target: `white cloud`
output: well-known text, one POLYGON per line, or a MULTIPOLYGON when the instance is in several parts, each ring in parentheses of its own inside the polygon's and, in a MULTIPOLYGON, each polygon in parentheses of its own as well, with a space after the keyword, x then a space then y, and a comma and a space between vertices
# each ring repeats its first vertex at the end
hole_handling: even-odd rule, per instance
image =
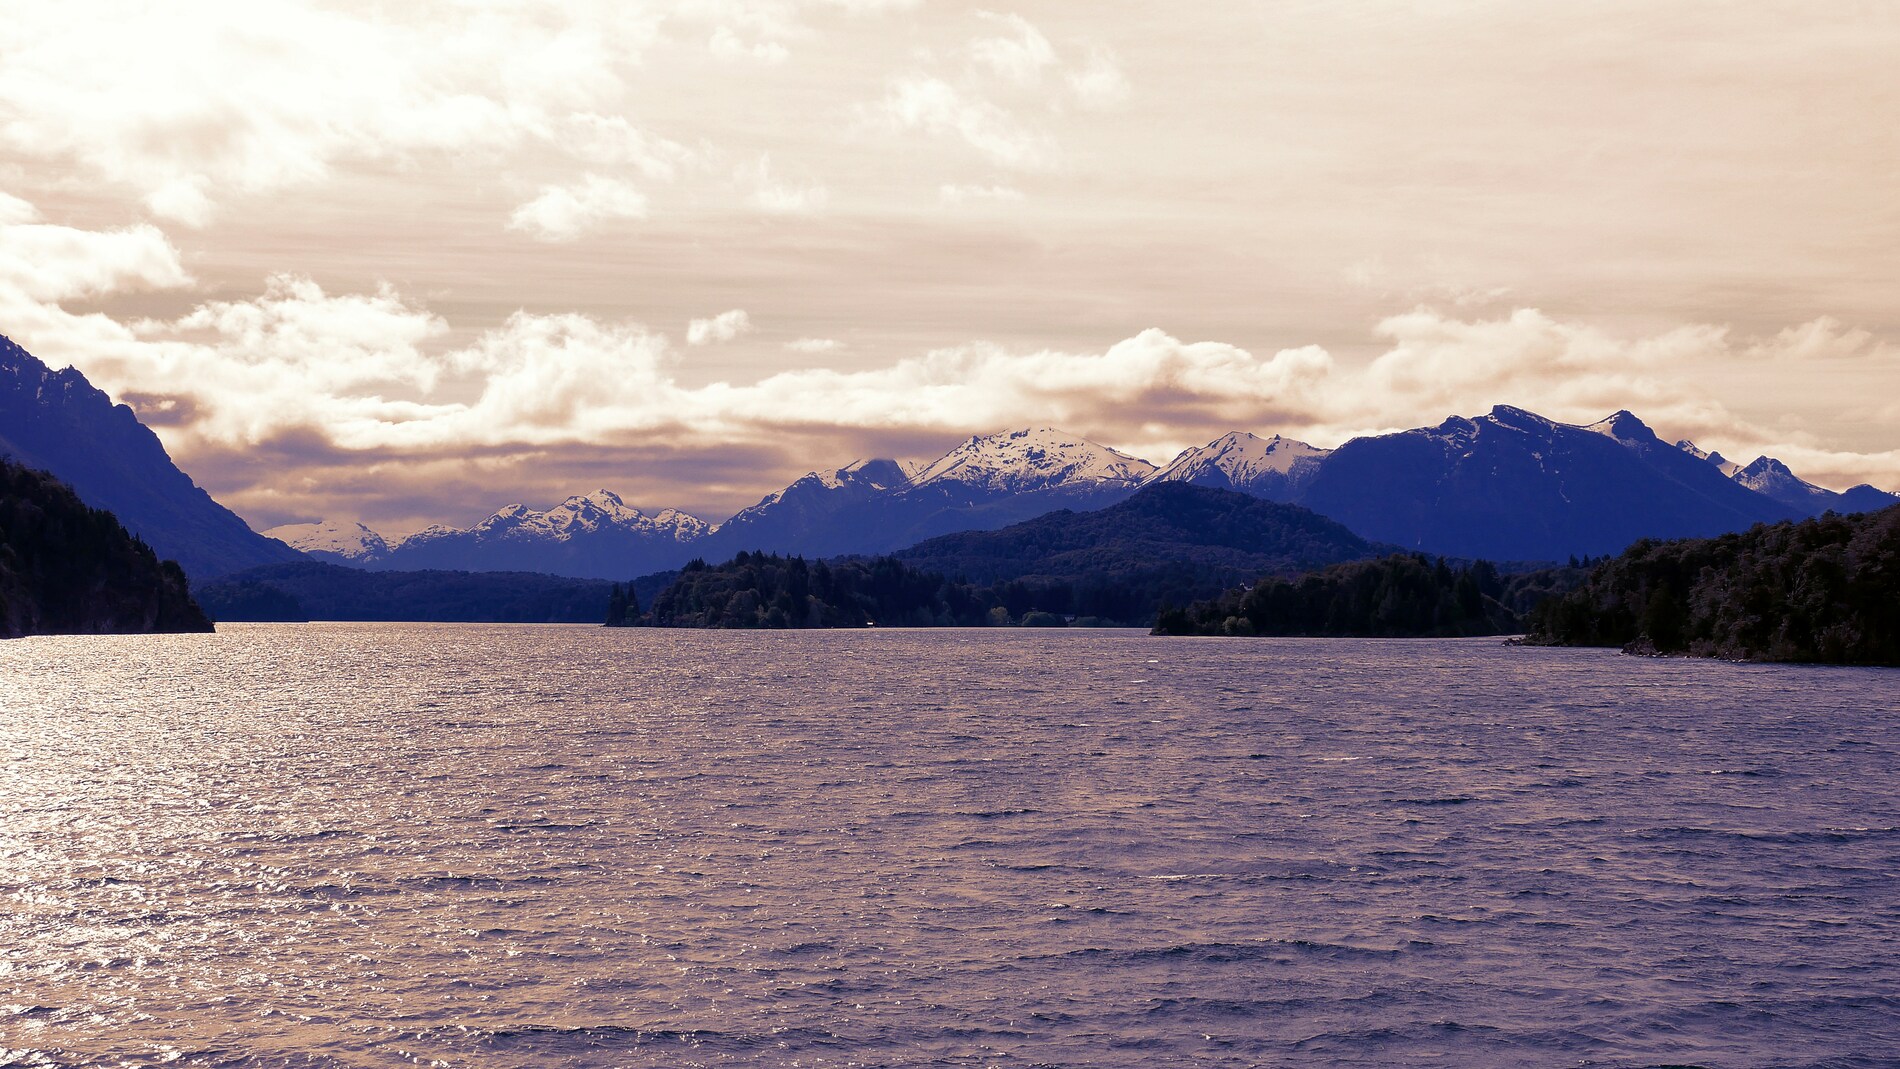
MULTIPOLYGON (((307 277, 276 275, 251 299, 206 301, 182 316, 123 324, 101 314, 70 314, 58 302, 191 285, 175 248, 152 226, 96 232, 40 222, 0 223, 0 319, 20 342, 52 362, 72 361, 104 388, 170 414, 161 431, 178 455, 249 473, 253 452, 276 441, 297 443, 242 500, 264 500, 296 476, 297 456, 342 450, 371 466, 400 457, 528 456, 544 450, 631 447, 661 441, 678 455, 709 457, 741 447, 798 450, 801 442, 949 435, 1052 422, 1155 458, 1231 429, 1287 433, 1329 446, 1353 434, 1415 426, 1509 402, 1569 422, 1590 422, 1620 407, 1634 409, 1667 437, 1688 437, 1736 456, 1775 455, 1807 477, 1836 487, 1863 481, 1900 488, 1900 451, 1857 453, 1829 446, 1823 428, 1757 424, 1712 399, 1706 385, 1730 368, 1796 360, 1859 368, 1894 354, 1881 338, 1825 317, 1758 338, 1706 323, 1629 337, 1529 310, 1469 320, 1421 307, 1376 324, 1382 353, 1364 365, 1342 365, 1317 345, 1258 354, 1219 342, 1190 342, 1150 329, 1099 351, 1019 350, 983 342, 945 348, 875 367, 790 369, 752 381, 688 384, 676 372, 682 354, 663 335, 635 322, 521 313, 461 344, 448 321, 386 285, 368 293, 328 293, 307 277)), ((688 347, 729 341, 753 331, 750 315, 738 308, 687 324, 688 347)), ((842 348, 834 338, 810 337, 787 343, 791 352, 820 355, 842 348)), ((32 204, 0 201, 6 219, 35 219, 32 204)), ((1840 400, 1864 404, 1849 382, 1840 400)))
POLYGON ((19 157, 71 167, 99 181, 136 192, 160 216, 195 226, 208 221, 219 198, 274 190, 321 180, 340 162, 511 148, 538 138, 568 112, 592 109, 624 93, 623 75, 654 36, 659 15, 641 5, 560 11, 524 4, 449 11, 429 2, 384 8, 373 18, 305 0, 212 0, 183 8, 121 0, 73 0, 9 10, 0 55, 0 146, 19 157))
POLYGON ((1055 153, 1047 137, 1022 126, 1009 112, 989 100, 967 94, 940 78, 924 75, 911 75, 891 80, 878 112, 896 128, 957 137, 997 165, 1017 169, 1037 169, 1049 166, 1055 153))
POLYGON ((761 41, 747 43, 726 26, 719 26, 714 29, 707 48, 713 56, 723 61, 751 60, 771 64, 783 63, 791 55, 784 45, 774 41, 761 41))
POLYGON ((815 184, 799 185, 784 182, 773 178, 769 155, 761 155, 753 165, 739 168, 735 179, 743 186, 749 186, 751 191, 746 200, 751 207, 769 214, 794 215, 809 215, 822 211, 829 201, 829 192, 824 186, 815 184))
POLYGON ((946 184, 939 186, 939 199, 948 204, 960 204, 983 201, 1018 202, 1024 200, 1025 196, 1021 191, 1012 187, 997 185, 967 185, 946 184))
POLYGON ((612 220, 645 218, 648 208, 647 198, 638 190, 623 181, 588 174, 572 186, 545 186, 536 197, 516 208, 507 225, 509 229, 525 231, 542 241, 561 242, 574 240, 598 223, 612 220))
POLYGON ((1078 103, 1088 108, 1108 108, 1124 102, 1130 94, 1130 85, 1116 56, 1106 48, 1096 47, 1090 51, 1088 58, 1080 67, 1069 72, 1067 79, 1070 91, 1078 103))
POLYGON ((696 346, 726 342, 748 333, 754 329, 747 312, 742 309, 733 309, 707 319, 694 319, 689 322, 687 333, 688 344, 696 346))
POLYGON ((38 221, 39 214, 35 206, 27 201, 0 191, 0 226, 7 226, 38 221))
POLYGON ((577 112, 566 117, 546 131, 547 139, 578 160, 604 168, 635 167, 649 180, 672 181, 683 169, 700 161, 700 153, 679 143, 638 129, 625 116, 577 112))
POLYGON ((1035 26, 1020 15, 980 12, 979 17, 1002 26, 1008 32, 1000 36, 980 37, 969 45, 972 62, 992 73, 1020 85, 1031 85, 1039 81, 1044 70, 1057 62, 1055 47, 1035 26))
MULTIPOLYGON (((177 288, 191 282, 176 249, 157 228, 147 224, 103 233, 50 224, 29 222, 0 225, 0 286, 27 300, 50 303, 127 291, 177 288)), ((11 205, 0 205, 16 217, 33 210, 26 202, 16 200, 11 205)))
POLYGON ((1807 323, 1783 329, 1771 338, 1758 341, 1747 347, 1748 356, 1778 361, 1872 360, 1900 360, 1900 347, 1886 342, 1864 329, 1848 327, 1832 316, 1823 316, 1807 323))

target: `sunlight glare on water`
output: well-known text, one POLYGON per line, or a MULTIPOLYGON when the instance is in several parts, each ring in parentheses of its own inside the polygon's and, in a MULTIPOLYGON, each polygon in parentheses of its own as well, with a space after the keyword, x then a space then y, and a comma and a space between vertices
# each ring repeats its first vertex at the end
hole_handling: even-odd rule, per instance
POLYGON ((1631 659, 1608 652, 1504 648, 1495 641, 1162 640, 1130 632, 950 631, 715 633, 554 626, 228 625, 216 636, 21 639, 0 649, 0 1066, 1259 1066, 1876 1066, 1900 1061, 1900 672, 1631 659))

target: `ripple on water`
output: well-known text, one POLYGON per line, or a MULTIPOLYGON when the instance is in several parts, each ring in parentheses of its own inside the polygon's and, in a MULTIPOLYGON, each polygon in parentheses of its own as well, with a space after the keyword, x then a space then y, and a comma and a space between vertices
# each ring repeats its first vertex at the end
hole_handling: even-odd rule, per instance
POLYGON ((234 625, 215 636, 19 640, 0 654, 0 1066, 1087 1066, 1874 1066, 1900 1063, 1900 673, 1636 660, 1597 651, 1506 649, 1492 642, 1168 641, 1125 632, 899 631, 758 635, 507 626, 234 625))

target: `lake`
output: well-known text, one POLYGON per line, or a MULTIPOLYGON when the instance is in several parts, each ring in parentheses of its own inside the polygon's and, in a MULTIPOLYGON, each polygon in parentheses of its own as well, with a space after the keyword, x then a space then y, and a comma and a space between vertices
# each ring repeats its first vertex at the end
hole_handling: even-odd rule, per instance
POLYGON ((236 1066, 1886 1066, 1900 1053, 1900 671, 1635 659, 1607 651, 1510 648, 1495 641, 1157 639, 1133 632, 989 630, 727 633, 526 625, 229 625, 211 636, 36 638, 0 644, 0 1066, 127 1065, 236 1066))

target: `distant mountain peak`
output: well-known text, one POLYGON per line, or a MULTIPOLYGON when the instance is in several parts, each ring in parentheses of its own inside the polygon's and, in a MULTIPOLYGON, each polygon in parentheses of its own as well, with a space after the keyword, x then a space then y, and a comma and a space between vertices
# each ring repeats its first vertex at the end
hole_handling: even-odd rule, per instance
POLYGON ((1777 459, 1762 455, 1741 469, 1738 474, 1744 478, 1758 478, 1773 475, 1778 475, 1790 478, 1798 478, 1785 464, 1777 459))
POLYGON ((1649 426, 1627 409, 1622 409, 1595 423, 1587 425, 1586 429, 1626 443, 1639 443, 1660 442, 1659 438, 1649 426))
POLYGON ((1283 500, 1291 494, 1298 477, 1321 461, 1330 451, 1276 434, 1266 439, 1245 431, 1230 431, 1205 446, 1184 451, 1169 464, 1149 477, 1144 484, 1179 483, 1240 491, 1272 500, 1283 500))
MULTIPOLYGON (((1493 406, 1486 419, 1490 422, 1520 429, 1543 431, 1557 426, 1556 422, 1531 411, 1509 405, 1499 404, 1493 406)), ((1628 415, 1626 412, 1618 415, 1628 415)))
POLYGON ((340 523, 328 521, 280 525, 261 533, 267 537, 274 538, 302 552, 315 556, 332 558, 352 563, 365 563, 381 559, 390 551, 390 545, 381 535, 359 522, 340 523))
POLYGON ((910 485, 917 487, 952 482, 994 492, 1017 493, 1062 487, 1134 486, 1155 472, 1154 465, 1082 437, 1048 427, 1036 427, 972 437, 916 474, 910 485))
POLYGON ((908 484, 919 469, 915 464, 906 464, 890 458, 869 458, 856 460, 839 468, 821 472, 812 472, 808 477, 815 478, 825 487, 831 489, 854 484, 882 490, 896 489, 908 484))

